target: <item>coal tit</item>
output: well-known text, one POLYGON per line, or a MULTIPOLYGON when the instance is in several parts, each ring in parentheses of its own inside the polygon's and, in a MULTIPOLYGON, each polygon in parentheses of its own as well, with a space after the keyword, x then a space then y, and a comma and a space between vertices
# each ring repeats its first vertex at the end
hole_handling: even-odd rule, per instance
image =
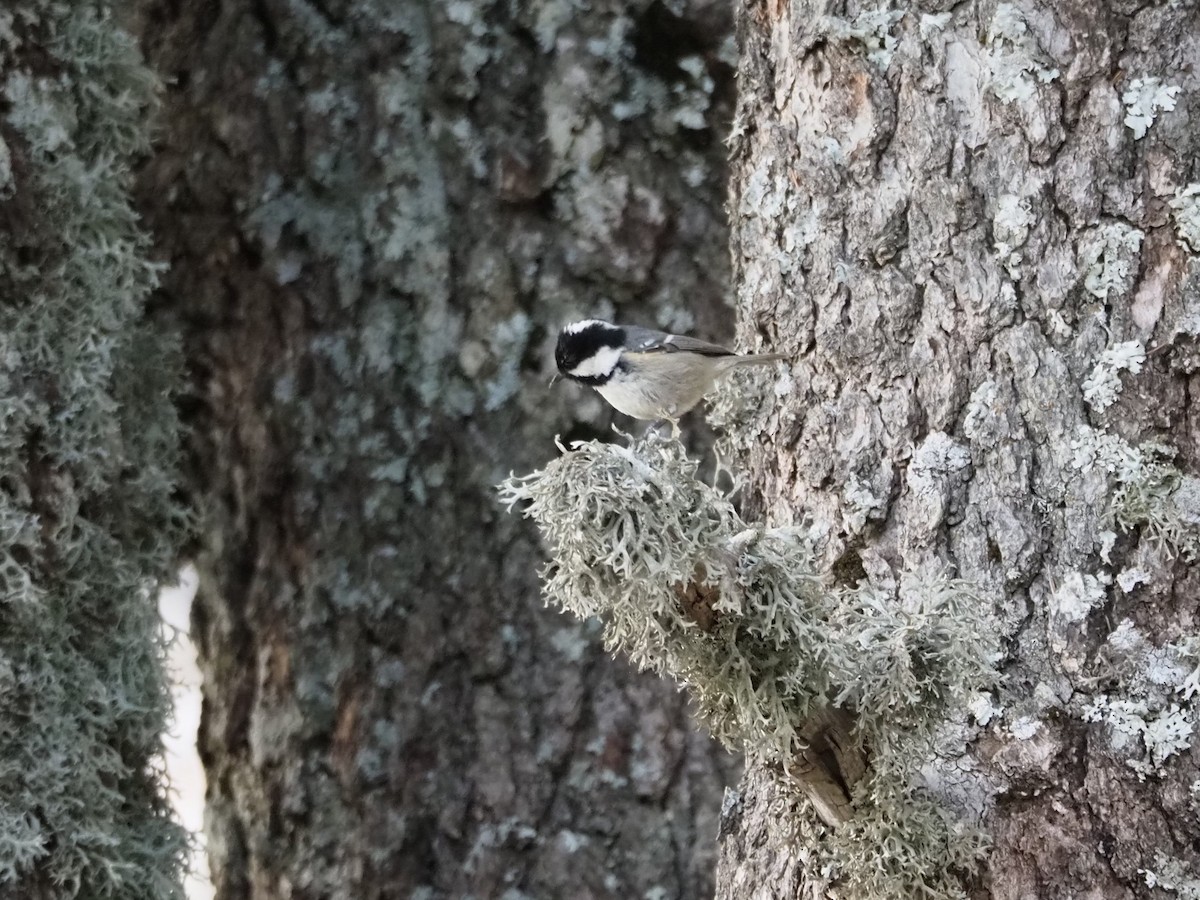
POLYGON ((693 338, 632 326, 620 326, 598 320, 583 320, 566 326, 559 334, 555 354, 557 367, 563 375, 579 383, 595 388, 608 403, 620 412, 638 419, 666 419, 675 427, 678 418, 697 404, 718 377, 740 366, 762 364, 786 358, 777 354, 740 355, 720 346, 693 338))

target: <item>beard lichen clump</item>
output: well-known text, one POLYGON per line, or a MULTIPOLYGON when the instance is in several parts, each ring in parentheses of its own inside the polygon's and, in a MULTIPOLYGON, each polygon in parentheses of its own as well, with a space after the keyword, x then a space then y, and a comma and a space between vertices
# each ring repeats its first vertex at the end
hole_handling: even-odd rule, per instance
POLYGON ((967 585, 932 572, 904 573, 892 592, 868 585, 841 589, 815 570, 806 532, 796 527, 771 528, 744 523, 727 496, 700 481, 681 444, 651 431, 628 446, 581 441, 537 473, 508 479, 501 487, 502 501, 536 521, 552 555, 542 575, 548 602, 584 618, 600 618, 607 649, 625 653, 640 666, 673 678, 690 690, 702 721, 723 744, 760 759, 786 784, 803 788, 826 826, 800 829, 831 879, 864 898, 922 895, 961 896, 960 877, 975 865, 986 844, 979 830, 920 786, 940 730, 957 721, 970 697, 995 686, 998 651, 990 606, 967 585))
POLYGON ((148 149, 158 81, 140 58, 134 39, 116 25, 105 5, 26 0, 0 8, 0 207, 6 216, 0 247, 0 601, 0 897, 119 897, 123 900, 152 900, 180 896, 187 837, 173 820, 158 769, 170 700, 154 590, 171 576, 188 517, 177 496, 179 425, 173 399, 182 380, 177 342, 144 319, 144 306, 159 274, 130 198, 134 159, 148 149))
POLYGON ((794 551, 797 541, 792 529, 766 530, 745 525, 726 496, 696 478, 696 463, 687 458, 680 444, 652 433, 629 447, 593 442, 581 443, 541 471, 522 478, 510 478, 501 489, 507 506, 526 502, 525 515, 536 520, 554 554, 543 574, 547 600, 583 618, 595 616, 603 621, 606 649, 626 653, 637 665, 673 677, 691 689, 705 724, 722 743, 739 750, 749 747, 779 763, 791 756, 798 728, 829 692, 828 669, 821 658, 822 629, 830 614, 820 583, 794 551), (805 645, 814 652, 797 653, 805 645))

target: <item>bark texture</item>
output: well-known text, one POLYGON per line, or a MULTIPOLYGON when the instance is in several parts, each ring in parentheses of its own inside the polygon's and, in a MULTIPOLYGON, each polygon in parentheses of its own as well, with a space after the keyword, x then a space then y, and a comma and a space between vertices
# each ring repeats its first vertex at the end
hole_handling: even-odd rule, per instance
MULTIPOLYGON (((1197 719, 1192 694, 1200 573, 1187 557, 1196 546, 1195 474, 1200 463, 1196 337, 1200 295, 1189 187, 1199 180, 1200 22, 1192 3, 915 3, 890 11, 839 2, 767 2, 739 6, 740 63, 731 209, 739 313, 747 346, 756 334, 797 361, 769 409, 726 413, 761 506, 774 521, 810 523, 824 570, 833 581, 894 589, 901 573, 943 568, 977 585, 996 606, 1005 647, 1003 690, 976 701, 963 745, 950 752, 957 778, 931 781, 931 789, 966 818, 981 817, 995 844, 973 894, 998 898, 1162 896, 1147 885, 1195 890, 1197 750, 1188 739, 1197 719), (1129 498, 1157 478, 1145 445, 1153 440, 1176 450, 1172 471, 1138 513, 1129 498), (1144 363, 1121 366, 1129 341, 1145 349, 1144 363), (1142 453, 1129 470, 1104 454, 1142 453), (1165 539, 1164 519, 1184 523, 1165 539)), ((802 868, 821 829, 790 827, 813 816, 762 772, 749 771, 739 801, 728 804, 718 876, 720 898, 823 896, 828 874, 802 868)))
POLYGON ((684 698, 603 655, 592 630, 543 611, 536 581, 542 554, 528 528, 498 508, 493 485, 555 453, 552 438, 605 434, 612 416, 593 394, 546 390, 556 329, 576 317, 606 315, 720 337, 727 281, 721 140, 732 97, 729 22, 721 4, 571 3, 146 2, 135 7, 148 56, 168 80, 161 150, 141 176, 142 203, 170 265, 160 306, 180 321, 194 378, 192 463, 205 513, 196 622, 207 689, 200 744, 209 774, 209 846, 219 898, 698 897, 710 892, 718 800, 732 763, 689 723, 684 698))

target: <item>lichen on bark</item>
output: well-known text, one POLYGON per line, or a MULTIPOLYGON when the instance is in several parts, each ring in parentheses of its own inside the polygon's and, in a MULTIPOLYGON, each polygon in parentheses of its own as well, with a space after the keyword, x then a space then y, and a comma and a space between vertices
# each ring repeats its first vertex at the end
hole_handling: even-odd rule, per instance
POLYGON ((180 895, 185 836, 170 817, 159 770, 168 701, 155 591, 170 575, 186 517, 177 500, 178 424, 173 404, 181 376, 176 343, 144 320, 145 303, 159 276, 130 200, 131 166, 149 148, 149 119, 157 104, 157 84, 130 36, 114 24, 108 6, 25 1, 0 12, 0 344, 0 696, 0 895, 25 898, 122 897, 159 900, 180 895))
MULTIPOLYGON (((771 404, 739 407, 734 382, 717 410, 729 427, 731 457, 751 469, 752 501, 779 522, 811 524, 823 567, 892 591, 898 571, 937 561, 973 584, 997 611, 1006 687, 984 701, 952 763, 978 774, 960 800, 978 809, 994 843, 978 888, 1000 898, 1090 890, 1106 896, 1136 896, 1155 844, 1186 861, 1199 823, 1186 787, 1195 780, 1195 748, 1167 753, 1198 712, 1192 704, 1173 712, 1166 696, 1184 681, 1155 686, 1112 679, 1097 651, 1126 617, 1145 640, 1122 645, 1132 670, 1195 629, 1198 574, 1183 554, 1193 538, 1190 489, 1200 455, 1195 409, 1195 328, 1200 269, 1172 214, 1194 179, 1197 39, 1193 11, 1179 6, 1011 3, 912 7, 890 24, 890 55, 882 58, 845 30, 839 4, 761 2, 740 9, 741 61, 731 200, 740 327, 798 360, 771 404), (1114 747, 1111 720, 1088 712, 1109 686, 1146 707, 1131 741, 1114 747), (1122 482, 1108 465, 1088 464, 1097 454, 1147 463, 1122 482), (1133 340, 1145 348, 1145 364, 1125 366, 1133 340)), ((762 818, 779 815, 770 782, 750 774, 737 829, 723 847, 718 896, 736 897, 752 884, 782 884, 771 896, 822 888, 831 874, 802 870, 815 845, 781 838, 762 818)))
POLYGON ((960 896, 959 878, 975 869, 987 843, 976 825, 930 795, 924 785, 939 774, 921 770, 961 726, 969 700, 995 687, 998 648, 988 604, 967 585, 932 571, 906 572, 889 591, 867 583, 849 585, 814 573, 813 534, 804 528, 748 526, 727 497, 701 481, 680 443, 653 430, 625 447, 582 441, 540 470, 502 483, 502 500, 537 522, 552 559, 542 573, 547 601, 584 618, 599 617, 607 647, 682 685, 695 697, 698 718, 727 748, 746 753, 751 765, 771 771, 784 791, 806 794, 825 827, 795 821, 796 832, 809 838, 809 868, 831 875, 858 897, 960 896))

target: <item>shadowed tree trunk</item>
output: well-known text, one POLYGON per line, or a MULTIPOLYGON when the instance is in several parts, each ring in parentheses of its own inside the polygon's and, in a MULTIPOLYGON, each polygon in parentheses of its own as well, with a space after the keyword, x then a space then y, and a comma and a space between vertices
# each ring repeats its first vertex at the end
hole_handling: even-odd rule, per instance
POLYGON ((594 631, 542 610, 536 583, 542 553, 526 528, 498 510, 493 486, 506 474, 554 455, 552 437, 606 434, 612 413, 573 387, 548 390, 554 334, 562 323, 588 315, 612 316, 719 337, 728 328, 723 129, 732 98, 730 21, 721 4, 601 3, 582 10, 566 4, 325 2, 145 2, 135 12, 149 58, 168 81, 160 150, 141 176, 141 202, 169 265, 159 306, 181 324, 193 377, 191 463, 205 516, 198 554, 202 581, 195 614, 207 692, 200 744, 209 775, 209 846, 219 898, 698 897, 710 893, 719 793, 734 763, 690 724, 683 696, 610 660, 598 647, 594 631))
MULTIPOLYGON (((1164 897, 1152 884, 1192 897, 1199 886, 1196 728, 1200 523, 1197 339, 1200 329, 1198 138, 1200 25, 1193 3, 922 3, 888 9, 799 1, 742 3, 737 10, 741 58, 733 145, 732 234, 741 328, 797 358, 789 379, 761 412, 727 411, 733 442, 752 473, 757 502, 773 521, 809 523, 823 570, 838 584, 866 583, 894 597, 903 574, 949 570, 996 609, 1003 648, 1003 687, 972 702, 970 721, 949 724, 940 767, 929 767, 927 788, 947 808, 984 826, 993 841, 980 877, 964 882, 974 897, 1164 897)), ((881 842, 878 860, 844 860, 832 870, 813 865, 831 836, 808 806, 752 767, 726 820, 718 874, 719 898, 813 897, 895 853, 881 842)))

